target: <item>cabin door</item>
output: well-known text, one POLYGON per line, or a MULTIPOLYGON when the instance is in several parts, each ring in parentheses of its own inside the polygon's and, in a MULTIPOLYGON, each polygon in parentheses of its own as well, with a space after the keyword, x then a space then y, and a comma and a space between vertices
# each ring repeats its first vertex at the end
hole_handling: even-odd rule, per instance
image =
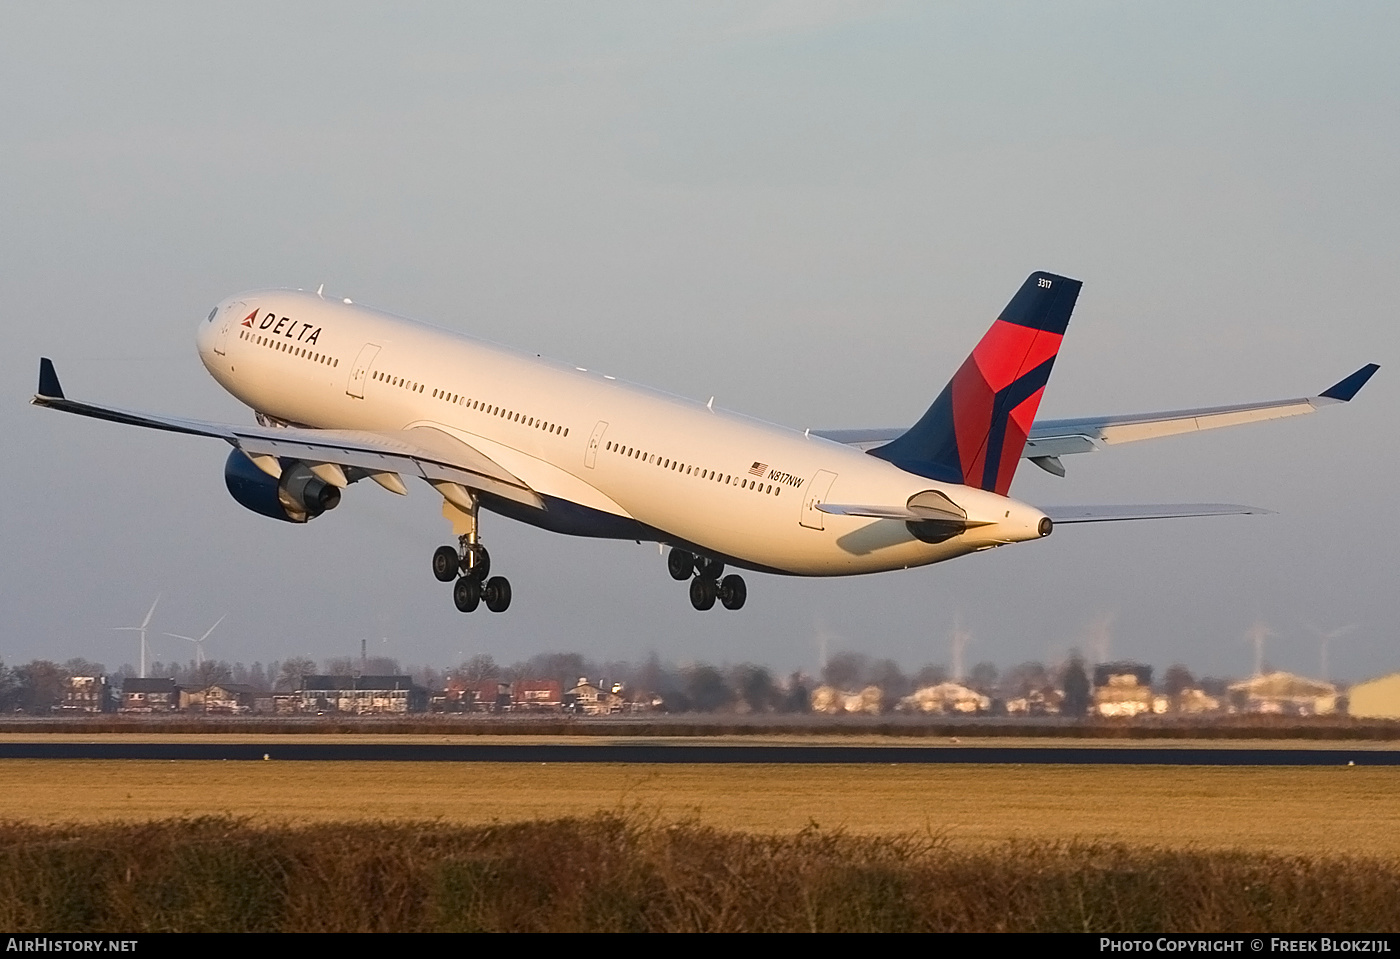
POLYGON ((590 469, 595 468, 597 452, 602 443, 603 436, 608 426, 607 421, 599 421, 595 427, 587 446, 585 456, 585 466, 590 469))
POLYGON ((824 502, 837 475, 826 470, 819 470, 808 483, 803 493, 800 520, 802 526, 819 530, 824 529, 823 518, 824 514, 815 507, 824 502))
POLYGON ((247 304, 240 302, 235 302, 228 305, 221 316, 214 321, 219 324, 214 343, 214 352, 219 355, 226 355, 227 341, 239 313, 247 304))
POLYGON ((378 344, 366 344, 360 352, 352 369, 346 391, 348 395, 357 398, 363 398, 365 385, 369 370, 381 348, 378 344))

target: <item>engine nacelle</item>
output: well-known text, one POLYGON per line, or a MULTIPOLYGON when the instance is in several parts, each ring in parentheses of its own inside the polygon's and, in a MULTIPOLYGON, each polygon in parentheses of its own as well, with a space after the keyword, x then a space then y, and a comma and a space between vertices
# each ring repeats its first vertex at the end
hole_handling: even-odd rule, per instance
POLYGON ((295 460, 280 460, 282 471, 281 479, 275 479, 259 468, 241 451, 235 448, 227 459, 224 473, 226 485, 231 495, 240 505, 259 514, 287 522, 304 523, 339 504, 341 497, 340 490, 315 476, 306 464, 295 460))

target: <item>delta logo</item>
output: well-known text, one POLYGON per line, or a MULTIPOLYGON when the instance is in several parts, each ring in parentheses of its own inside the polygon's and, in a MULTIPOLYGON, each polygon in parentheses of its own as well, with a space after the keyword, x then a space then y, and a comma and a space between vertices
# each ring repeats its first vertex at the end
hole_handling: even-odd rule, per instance
POLYGON ((274 313, 268 312, 258 321, 258 312, 255 308, 242 322, 240 326, 265 332, 269 335, 284 337, 305 345, 315 344, 322 331, 321 327, 313 327, 308 323, 300 322, 288 317, 279 317, 274 313))

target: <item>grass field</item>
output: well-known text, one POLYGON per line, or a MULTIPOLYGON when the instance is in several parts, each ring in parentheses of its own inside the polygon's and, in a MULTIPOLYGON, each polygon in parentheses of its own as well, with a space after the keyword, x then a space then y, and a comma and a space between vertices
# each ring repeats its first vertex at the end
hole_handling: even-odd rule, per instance
POLYGON ((1246 767, 930 765, 712 765, 300 762, 0 760, 0 927, 26 931, 309 930, 727 930, 1320 931, 1385 931, 1400 923, 1400 779, 1398 767, 1246 767))
POLYGON ((1108 843, 1014 842, 980 848, 954 848, 936 838, 860 836, 811 828, 783 835, 760 835, 693 824, 663 825, 632 816, 602 815, 485 826, 438 823, 329 823, 298 826, 256 825, 221 818, 155 820, 146 823, 46 826, 0 823, 0 926, 13 932, 320 931, 1013 931, 1310 933, 1392 932, 1400 920, 1400 868, 1393 859, 1149 848, 1108 843))
POLYGON ((652 821, 682 821, 750 833, 793 834, 813 824, 855 835, 923 834, 969 850, 1014 840, 1111 842, 1165 849, 1238 850, 1315 856, 1358 855, 1400 861, 1400 768, 1081 766, 860 766, 369 763, 303 762, 185 762, 0 760, 0 820, 35 823, 131 822, 212 815, 243 817, 265 825, 357 821, 429 821, 470 826, 618 812, 652 821))

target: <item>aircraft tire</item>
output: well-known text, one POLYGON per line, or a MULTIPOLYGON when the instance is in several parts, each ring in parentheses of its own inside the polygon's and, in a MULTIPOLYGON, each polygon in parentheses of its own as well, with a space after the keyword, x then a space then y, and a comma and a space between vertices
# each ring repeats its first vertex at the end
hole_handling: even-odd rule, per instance
POLYGON ((457 549, 451 546, 441 546, 434 553, 432 562, 433 574, 438 581, 446 583, 452 582, 457 578, 458 566, 460 562, 457 549))
POLYGON ((667 558, 668 572, 675 581, 684 581, 690 578, 695 566, 695 557, 686 550, 671 548, 667 558))
POLYGON ((737 610, 744 606, 747 594, 746 585, 742 577, 736 574, 732 574, 723 578, 719 586, 719 598, 726 609, 737 610))
POLYGON ((716 598, 716 584, 714 580, 702 577, 697 577, 691 581, 689 590, 690 600, 694 608, 701 611, 710 609, 714 606, 716 598))
POLYGON ((468 613, 476 610, 482 597, 482 585, 478 580, 463 576, 456 580, 453 590, 453 599, 456 607, 460 612, 468 613))
POLYGON ((497 613, 503 612, 509 607, 512 596, 510 584, 506 578, 497 576, 492 578, 485 583, 482 594, 488 609, 492 612, 497 613))

